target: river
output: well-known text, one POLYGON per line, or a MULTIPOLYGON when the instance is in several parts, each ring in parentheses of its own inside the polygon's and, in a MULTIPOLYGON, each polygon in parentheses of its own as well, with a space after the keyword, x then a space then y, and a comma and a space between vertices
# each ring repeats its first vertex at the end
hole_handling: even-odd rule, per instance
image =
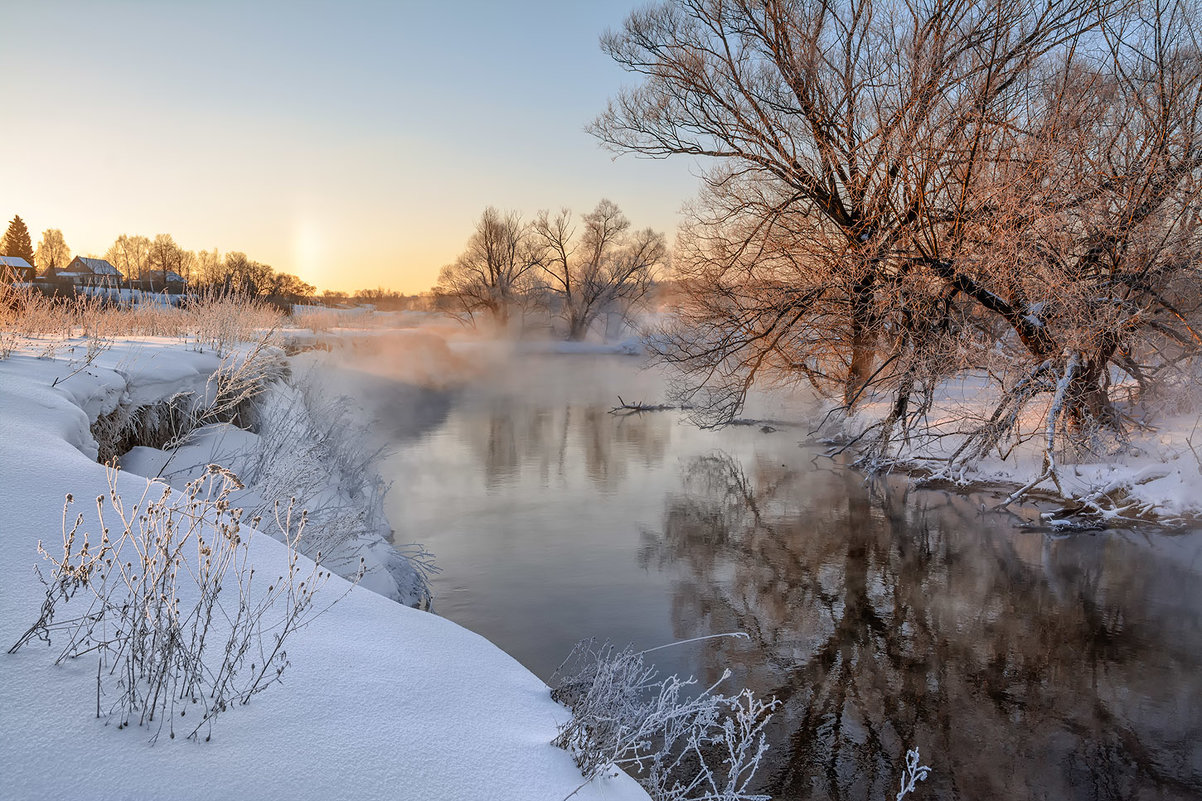
POLYGON ((659 669, 712 681, 730 668, 729 690, 745 686, 781 702, 769 731, 772 750, 759 775, 764 790, 781 799, 892 799, 906 750, 917 746, 933 773, 913 797, 933 799, 1181 799, 1202 797, 1202 532, 1109 531, 1065 536, 1021 528, 1022 516, 987 511, 991 499, 916 489, 902 477, 873 481, 826 458, 802 428, 699 430, 672 412, 611 415, 618 398, 659 403, 664 381, 629 357, 543 356, 504 360, 450 389, 415 388, 411 382, 374 379, 364 398, 391 453, 381 465, 392 486, 387 507, 399 541, 420 540, 434 553, 442 570, 434 579, 435 611, 487 637, 546 680, 579 639, 593 637, 643 648, 719 632, 745 632, 747 639, 722 638, 655 651, 659 669))

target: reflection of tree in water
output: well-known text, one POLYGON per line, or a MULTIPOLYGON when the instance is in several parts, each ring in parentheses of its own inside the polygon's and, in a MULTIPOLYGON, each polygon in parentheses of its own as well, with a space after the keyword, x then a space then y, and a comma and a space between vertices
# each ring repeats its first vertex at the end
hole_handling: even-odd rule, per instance
POLYGON ((496 401, 487 414, 472 414, 464 424, 479 429, 466 438, 478 448, 488 488, 498 488, 515 482, 524 471, 537 471, 544 486, 553 486, 581 472, 598 491, 613 491, 626 480, 631 459, 652 467, 662 462, 670 440, 668 427, 650 417, 616 417, 608 413, 608 409, 593 405, 533 406, 526 400, 496 401))
POLYGON ((917 745, 935 772, 920 793, 928 798, 1195 798, 1202 789, 1202 607, 1198 574, 1153 559, 1149 551, 1115 535, 1061 539, 1014 531, 1005 521, 978 513, 968 500, 887 483, 870 488, 848 471, 794 471, 760 460, 746 472, 735 459, 722 453, 695 460, 685 470, 684 492, 669 499, 662 532, 648 536, 643 563, 680 571, 673 603, 678 637, 741 629, 752 639, 707 642, 704 678, 713 679, 728 665, 752 688, 784 701, 774 721, 766 789, 779 798, 891 799, 906 747, 917 745))

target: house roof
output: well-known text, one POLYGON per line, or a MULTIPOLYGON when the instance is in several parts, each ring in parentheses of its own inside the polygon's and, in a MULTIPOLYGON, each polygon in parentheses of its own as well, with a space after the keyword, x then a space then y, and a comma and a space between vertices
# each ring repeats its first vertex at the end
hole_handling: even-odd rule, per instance
POLYGON ((32 269, 32 265, 23 258, 14 256, 0 256, 0 266, 19 268, 28 268, 32 269))
MULTIPOLYGON (((77 256, 68 267, 69 268, 77 262, 88 269, 93 275, 111 275, 120 277, 121 273, 110 263, 103 259, 77 256)), ((61 275, 68 271, 60 271, 61 275)))

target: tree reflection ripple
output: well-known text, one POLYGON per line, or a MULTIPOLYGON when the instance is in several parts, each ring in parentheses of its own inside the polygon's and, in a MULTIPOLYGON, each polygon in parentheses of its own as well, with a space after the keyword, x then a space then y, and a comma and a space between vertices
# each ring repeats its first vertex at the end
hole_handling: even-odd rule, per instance
POLYGON ((674 574, 672 609, 676 636, 683 638, 730 630, 746 631, 751 641, 724 639, 707 642, 700 669, 710 681, 730 666, 740 682, 783 701, 772 725, 773 756, 764 788, 778 798, 891 799, 907 747, 918 746, 935 772, 919 792, 927 798, 1180 799, 1202 797, 1202 603, 1197 563, 1181 563, 1170 535, 1151 543, 1138 534, 1115 532, 1059 538, 1016 530, 1008 519, 980 512, 980 501, 913 489, 902 479, 866 484, 862 476, 843 470, 798 471, 766 458, 739 459, 719 451, 685 463, 680 490, 668 498, 660 530, 645 532, 640 564, 674 574))

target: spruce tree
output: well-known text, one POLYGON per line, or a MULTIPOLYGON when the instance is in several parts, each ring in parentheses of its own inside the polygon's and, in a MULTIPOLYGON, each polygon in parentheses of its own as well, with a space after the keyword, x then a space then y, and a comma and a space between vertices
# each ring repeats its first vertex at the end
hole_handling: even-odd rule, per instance
POLYGON ((34 253, 29 233, 26 225, 19 215, 15 215, 8 227, 0 244, 0 255, 13 256, 23 258, 30 264, 34 265, 34 253))

